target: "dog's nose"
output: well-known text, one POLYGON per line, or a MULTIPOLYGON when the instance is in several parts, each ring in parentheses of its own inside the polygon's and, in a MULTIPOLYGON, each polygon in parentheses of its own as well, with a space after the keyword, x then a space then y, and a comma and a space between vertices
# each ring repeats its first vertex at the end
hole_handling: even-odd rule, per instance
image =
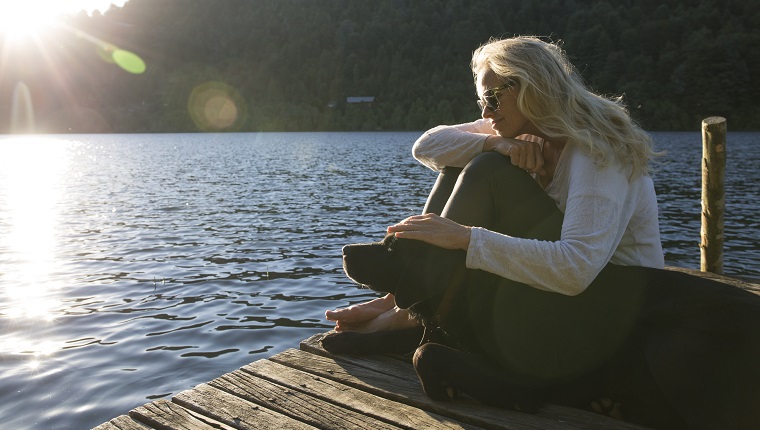
POLYGON ((344 256, 349 254, 351 246, 350 245, 346 245, 342 247, 342 253, 344 256))

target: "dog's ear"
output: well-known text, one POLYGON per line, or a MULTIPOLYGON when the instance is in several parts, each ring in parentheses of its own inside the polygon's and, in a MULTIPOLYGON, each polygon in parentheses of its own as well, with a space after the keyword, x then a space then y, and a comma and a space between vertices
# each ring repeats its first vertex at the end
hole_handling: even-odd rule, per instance
POLYGON ((405 239, 400 239, 394 244, 403 264, 402 273, 394 295, 396 304, 399 308, 406 309, 420 302, 444 294, 450 286, 454 275, 464 269, 465 259, 465 253, 458 251, 446 250, 420 241, 405 239))

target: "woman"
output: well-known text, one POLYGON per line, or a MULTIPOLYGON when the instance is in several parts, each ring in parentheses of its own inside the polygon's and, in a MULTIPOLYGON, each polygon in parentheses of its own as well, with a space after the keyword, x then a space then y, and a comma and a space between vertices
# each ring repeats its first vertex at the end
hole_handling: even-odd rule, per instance
MULTIPOLYGON (((633 122, 619 100, 609 100, 588 90, 560 47, 533 37, 517 37, 489 42, 475 51, 472 62, 482 119, 466 124, 437 127, 427 132, 414 144, 413 157, 432 169, 441 172, 422 215, 412 216, 387 229, 398 237, 421 240, 442 248, 466 250, 466 267, 487 271, 505 279, 571 297, 584 291, 607 263, 663 268, 664 264, 659 234, 656 194, 647 167, 654 154, 650 137, 633 122)), ((396 307, 391 295, 325 314, 328 319, 336 322, 336 331, 378 331, 414 325, 407 312, 396 307)))

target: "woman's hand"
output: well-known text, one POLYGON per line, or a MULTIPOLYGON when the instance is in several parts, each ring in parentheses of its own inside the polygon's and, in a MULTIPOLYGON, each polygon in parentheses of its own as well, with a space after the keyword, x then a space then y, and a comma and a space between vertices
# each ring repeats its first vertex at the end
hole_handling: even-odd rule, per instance
POLYGON ((503 155, 510 157, 512 164, 531 173, 537 173, 540 177, 546 173, 543 168, 545 162, 540 143, 535 141, 506 138, 496 135, 487 137, 483 150, 497 152, 503 155))
POLYGON ((460 224, 432 213, 412 216, 407 218, 399 223, 387 228, 388 233, 395 233, 396 237, 420 240, 443 248, 468 250, 469 245, 471 228, 460 224))

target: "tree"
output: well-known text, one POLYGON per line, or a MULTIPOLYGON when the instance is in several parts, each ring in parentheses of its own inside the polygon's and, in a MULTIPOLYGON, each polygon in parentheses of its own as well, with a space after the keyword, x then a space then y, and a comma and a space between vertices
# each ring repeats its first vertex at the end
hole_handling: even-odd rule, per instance
MULTIPOLYGON (((588 83, 597 91, 611 96, 624 94, 634 116, 652 130, 693 128, 694 118, 713 113, 730 116, 732 130, 760 128, 760 9, 754 0, 550 0, 538 2, 525 0, 389 0, 375 3, 361 0, 207 0, 196 2, 177 0, 131 0, 122 8, 113 8, 103 15, 72 17, 69 24, 97 38, 139 54, 148 64, 147 73, 132 76, 101 59, 88 41, 60 32, 44 43, 57 47, 45 56, 6 50, 0 62, 0 99, 10 100, 14 84, 24 80, 31 88, 40 122, 52 124, 51 132, 67 132, 65 109, 97 112, 113 131, 153 132, 198 130, 187 107, 194 88, 208 81, 228 85, 242 101, 247 113, 238 130, 420 130, 436 124, 470 121, 479 115, 472 102, 474 91, 469 64, 472 51, 492 37, 532 34, 560 41, 588 83), (346 108, 346 96, 376 96, 371 110, 346 108)), ((0 131, 8 131, 8 119, 0 115, 0 131)), ((77 127, 85 127, 87 122, 78 120, 77 127)))

